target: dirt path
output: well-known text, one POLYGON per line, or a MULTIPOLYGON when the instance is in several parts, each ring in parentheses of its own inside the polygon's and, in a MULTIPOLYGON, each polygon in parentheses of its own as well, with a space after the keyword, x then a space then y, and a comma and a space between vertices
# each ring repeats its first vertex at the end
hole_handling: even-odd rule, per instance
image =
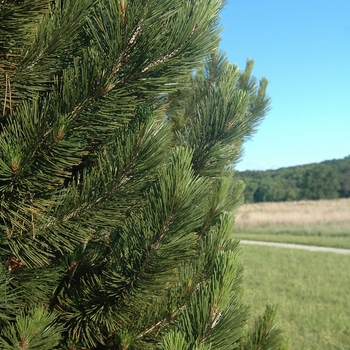
POLYGON ((350 255, 350 249, 334 248, 330 247, 326 247, 307 245, 294 244, 286 243, 282 243, 270 242, 262 241, 244 240, 239 241, 243 244, 252 245, 256 245, 269 246, 282 248, 295 249, 311 251, 318 252, 326 252, 340 254, 350 255))

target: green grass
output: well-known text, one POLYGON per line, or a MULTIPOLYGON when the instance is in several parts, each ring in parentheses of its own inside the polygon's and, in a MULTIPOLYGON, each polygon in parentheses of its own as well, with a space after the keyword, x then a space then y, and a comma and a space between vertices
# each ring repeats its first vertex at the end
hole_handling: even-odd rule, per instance
POLYGON ((290 350, 350 350, 350 344, 350 256, 327 253, 319 253, 270 247, 252 246, 242 246, 242 258, 245 268, 245 281, 246 287, 245 298, 252 306, 251 318, 263 313, 267 301, 279 304, 278 314, 280 327, 285 330, 290 339, 290 350))
POLYGON ((345 248, 350 249, 350 234, 336 234, 331 232, 327 233, 318 233, 319 231, 315 230, 314 233, 308 233, 307 231, 299 230, 275 230, 271 229, 269 234, 267 230, 263 230, 251 229, 250 232, 234 232, 234 238, 242 240, 255 240, 272 242, 291 243, 320 246, 340 248, 345 248))

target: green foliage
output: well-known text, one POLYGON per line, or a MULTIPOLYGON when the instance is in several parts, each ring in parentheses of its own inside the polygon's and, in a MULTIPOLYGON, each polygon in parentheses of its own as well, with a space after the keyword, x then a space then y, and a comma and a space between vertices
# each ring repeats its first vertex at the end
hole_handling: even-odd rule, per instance
POLYGON ((10 323, 14 319, 14 315, 16 311, 20 304, 19 295, 20 297, 18 290, 14 288, 11 288, 11 279, 7 277, 5 266, 1 265, 0 280, 0 328, 4 327, 10 323))
POLYGON ((221 1, 212 0, 140 1, 115 0, 49 1, 5 1, 0 4, 0 103, 1 110, 0 125, 0 259, 1 265, 0 344, 5 349, 156 349, 177 347, 196 349, 232 349, 244 342, 247 310, 242 298, 242 267, 238 258, 238 243, 231 238, 234 220, 228 213, 242 201, 243 182, 234 182, 229 165, 237 161, 243 141, 252 134, 268 110, 269 99, 266 95, 267 80, 256 81, 251 75, 254 62, 249 61, 243 73, 217 52, 221 1))
POLYGON ((16 322, 11 324, 5 334, 4 338, 0 338, 0 347, 5 350, 16 349, 20 350, 24 349, 37 350, 42 350, 59 349, 59 343, 62 337, 63 326, 55 325, 55 321, 58 316, 56 312, 51 313, 44 307, 41 306, 27 312, 23 312, 16 317, 16 322))
POLYGON ((281 350, 288 349, 288 339, 284 338, 283 334, 280 329, 276 328, 276 315, 277 307, 267 303, 264 314, 262 316, 258 316, 254 324, 253 328, 248 331, 247 338, 242 349, 247 350, 263 349, 270 350, 281 350))
POLYGON ((331 167, 326 165, 321 164, 316 167, 314 167, 306 171, 303 176, 302 182, 300 186, 301 190, 301 197, 311 199, 326 199, 337 198, 339 195, 340 185, 339 181, 336 177, 336 173, 331 167))
POLYGON ((317 164, 311 164, 287 168, 282 168, 277 170, 236 172, 235 177, 245 182, 246 186, 244 194, 245 201, 249 203, 256 202, 271 202, 301 200, 306 200, 345 198, 350 198, 350 157, 345 157, 344 159, 327 161, 317 164))

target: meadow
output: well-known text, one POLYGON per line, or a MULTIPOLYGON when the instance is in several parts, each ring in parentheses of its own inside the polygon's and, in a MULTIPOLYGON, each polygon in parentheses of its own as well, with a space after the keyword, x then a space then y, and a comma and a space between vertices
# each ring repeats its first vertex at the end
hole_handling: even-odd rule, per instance
MULTIPOLYGON (((340 255, 332 253, 311 252, 273 247, 242 245, 242 259, 245 267, 246 301, 252 305, 251 320, 263 312, 267 302, 279 304, 278 314, 280 326, 290 339, 290 350, 350 350, 350 255, 340 255)), ((242 239, 295 243, 323 246, 350 248, 350 199, 289 202, 246 204, 240 207, 236 215, 235 238, 242 239)))
POLYGON ((284 202, 269 202, 249 204, 245 204, 240 207, 236 214, 236 220, 234 236, 238 239, 270 241, 324 246, 344 248, 350 248, 350 198, 344 199, 308 201, 284 202))
POLYGON ((350 297, 349 293, 350 281, 350 256, 327 253, 312 252, 272 247, 242 245, 241 257, 245 268, 245 283, 246 287, 245 298, 252 306, 251 313, 251 319, 264 311, 265 305, 269 302, 278 304, 278 313, 279 325, 290 339, 290 350, 350 350, 350 297))

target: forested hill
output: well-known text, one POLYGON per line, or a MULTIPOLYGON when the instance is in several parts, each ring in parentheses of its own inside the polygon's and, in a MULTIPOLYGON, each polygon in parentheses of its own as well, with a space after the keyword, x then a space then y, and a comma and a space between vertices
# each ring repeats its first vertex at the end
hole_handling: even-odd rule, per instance
POLYGON ((332 199, 342 197, 350 197, 350 155, 342 159, 325 161, 321 163, 316 163, 274 170, 258 171, 244 171, 235 173, 237 179, 244 181, 246 185, 245 192, 245 202, 289 201, 294 200, 310 199, 314 200, 321 199, 332 199))

